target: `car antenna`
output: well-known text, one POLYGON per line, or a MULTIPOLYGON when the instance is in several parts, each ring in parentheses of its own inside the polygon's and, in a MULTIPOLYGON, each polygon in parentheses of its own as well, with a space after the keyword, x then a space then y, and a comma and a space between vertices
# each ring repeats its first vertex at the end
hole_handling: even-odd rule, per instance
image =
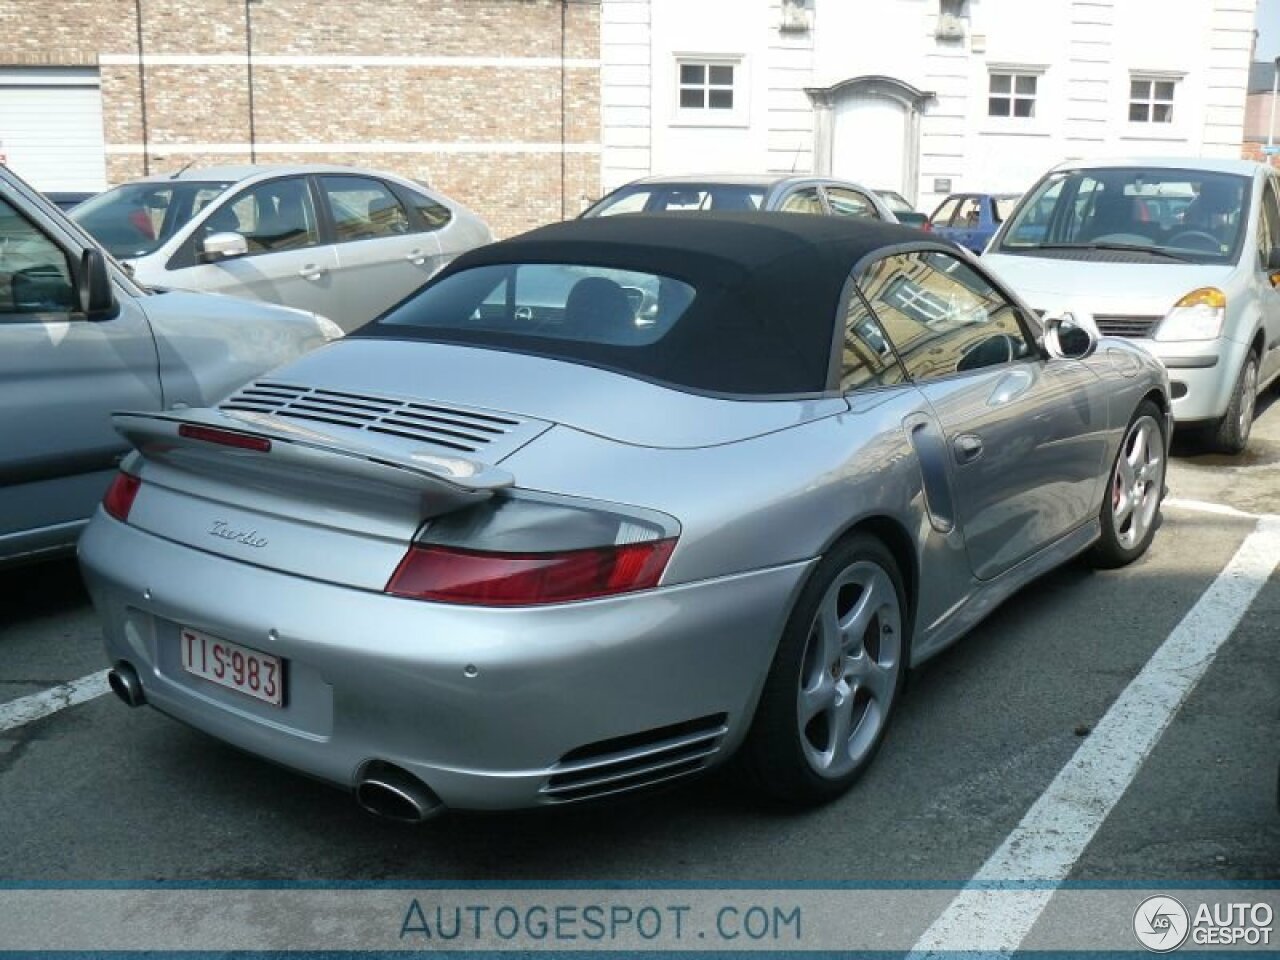
POLYGON ((179 176, 196 163, 196 159, 194 158, 172 174, 169 179, 176 180, 179 176))

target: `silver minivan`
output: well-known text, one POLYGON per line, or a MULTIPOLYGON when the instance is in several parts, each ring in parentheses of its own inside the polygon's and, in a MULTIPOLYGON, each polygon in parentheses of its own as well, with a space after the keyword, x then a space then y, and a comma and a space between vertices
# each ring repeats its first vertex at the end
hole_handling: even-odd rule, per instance
POLYGON ((1257 395, 1280 376, 1280 177, 1268 167, 1251 161, 1192 158, 1144 158, 1067 162, 1053 169, 1030 190, 990 243, 982 260, 1041 312, 1068 313, 1095 326, 1101 335, 1134 339, 1159 358, 1169 371, 1173 412, 1179 426, 1198 428, 1213 447, 1232 454, 1246 449, 1257 395))
POLYGON ((146 285, 226 293, 309 310, 329 317, 345 331, 354 330, 416 290, 456 255, 493 239, 487 224, 460 204, 414 182, 385 173, 332 165, 254 166, 187 168, 175 174, 132 181, 101 194, 76 208, 72 216, 146 285))

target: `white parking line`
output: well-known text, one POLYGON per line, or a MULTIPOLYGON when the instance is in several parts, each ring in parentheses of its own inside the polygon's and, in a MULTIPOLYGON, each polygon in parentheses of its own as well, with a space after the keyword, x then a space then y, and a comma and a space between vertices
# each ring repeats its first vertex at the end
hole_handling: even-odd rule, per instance
POLYGON ((912 956, 937 956, 943 951, 1016 951, 1130 783, 1184 701, 1198 683, 1280 561, 1280 516, 1261 517, 1236 554, 1123 692, 1074 755, 1009 836, 916 943, 912 956), (1019 884, 1040 885, 1034 889, 1008 889, 1019 884))
POLYGON ((1179 509, 1250 519, 1258 519, 1259 515, 1246 512, 1227 505, 1197 500, 1174 498, 1165 498, 1162 502, 1162 506, 1179 509))
POLYGON ((59 686, 0 705, 0 733, 6 732, 49 715, 63 709, 91 700, 108 692, 107 670, 103 670, 59 686))

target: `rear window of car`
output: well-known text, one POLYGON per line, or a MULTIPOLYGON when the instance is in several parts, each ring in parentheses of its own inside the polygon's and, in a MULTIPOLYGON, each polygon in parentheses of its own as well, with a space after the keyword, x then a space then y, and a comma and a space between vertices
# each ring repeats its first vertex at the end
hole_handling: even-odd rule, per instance
POLYGON ((566 263, 481 264, 442 277, 352 336, 407 339, 475 346, 578 362, 695 392, 747 396, 820 392, 824 387, 831 340, 830 317, 812 336, 812 351, 797 342, 809 336, 762 318, 756 304, 741 302, 735 294, 714 284, 706 291, 675 277, 608 266, 566 263))
POLYGON ((764 186, 725 184, 692 184, 688 185, 648 185, 620 190, 609 196, 588 212, 587 216, 607 216, 624 213, 694 211, 746 211, 760 209, 766 192, 764 186))

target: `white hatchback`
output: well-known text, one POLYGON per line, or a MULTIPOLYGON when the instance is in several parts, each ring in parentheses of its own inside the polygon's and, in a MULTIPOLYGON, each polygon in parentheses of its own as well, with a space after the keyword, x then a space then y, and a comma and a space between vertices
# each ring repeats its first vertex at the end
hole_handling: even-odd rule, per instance
POLYGON ((386 173, 331 165, 259 166, 188 168, 175 174, 132 181, 107 191, 77 207, 71 216, 146 285, 226 293, 303 309, 329 317, 345 331, 355 329, 414 292, 457 254, 493 240, 487 224, 463 206, 415 182, 386 173))
POLYGON ((1072 161, 1054 168, 1031 189, 988 246, 983 261, 1040 312, 1068 312, 1095 325, 1101 335, 1134 339, 1163 361, 1170 375, 1173 413, 1179 425, 1204 427, 1213 446, 1225 452, 1241 452, 1247 445, 1257 394, 1280 376, 1280 178, 1267 166, 1242 160, 1150 159, 1072 161))

